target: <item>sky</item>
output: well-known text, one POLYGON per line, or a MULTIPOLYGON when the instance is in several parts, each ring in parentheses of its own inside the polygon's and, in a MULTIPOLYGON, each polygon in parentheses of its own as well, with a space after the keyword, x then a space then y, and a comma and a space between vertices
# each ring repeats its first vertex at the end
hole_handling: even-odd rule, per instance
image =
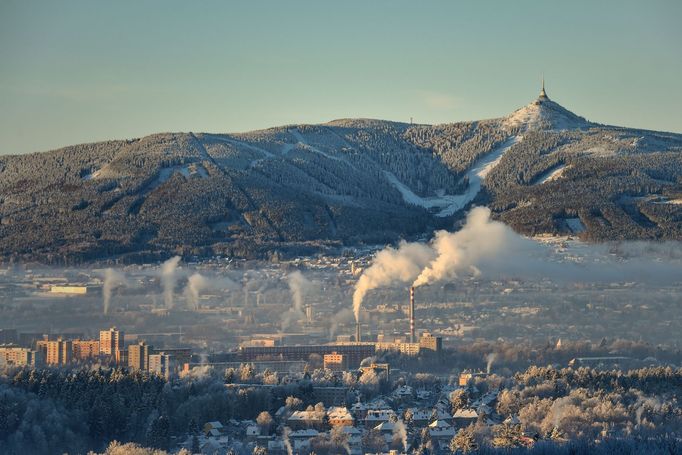
POLYGON ((362 117, 421 123, 445 123, 505 116, 537 97, 543 72, 549 97, 576 113, 596 122, 682 133, 682 1, 656 1, 432 1, 197 1, 66 1, 0 0, 0 155, 47 150, 78 143, 139 137, 157 132, 178 131, 229 133, 297 123, 320 123, 339 118, 362 117))

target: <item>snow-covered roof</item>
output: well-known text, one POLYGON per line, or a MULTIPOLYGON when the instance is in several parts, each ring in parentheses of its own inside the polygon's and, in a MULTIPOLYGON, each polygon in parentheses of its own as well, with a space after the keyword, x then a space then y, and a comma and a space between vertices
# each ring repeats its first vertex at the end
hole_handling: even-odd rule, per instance
POLYGON ((289 438, 295 438, 293 439, 302 438, 311 438, 316 436, 320 433, 316 430, 312 429, 303 429, 295 431, 289 433, 289 438))
POLYGON ((453 414, 453 418, 473 419, 477 419, 478 418, 478 414, 476 410, 475 409, 467 408, 462 408, 464 409, 459 409, 453 414))
POLYGON ((431 410, 419 409, 411 409, 412 413, 412 420, 416 420, 420 421, 429 420, 431 419, 432 412, 431 410))
POLYGON ((346 407, 330 407, 327 411, 327 415, 329 419, 346 420, 354 420, 348 408, 346 407))
POLYGON ((288 420, 297 421, 311 421, 322 420, 324 414, 320 412, 316 411, 295 411, 289 416, 288 420))
POLYGON ((395 412, 391 409, 386 410, 382 409, 373 409, 368 411, 366 420, 370 421, 375 420, 373 421, 382 420, 389 420, 393 416, 395 416, 395 412))
POLYGON ((396 423, 390 421, 386 421, 374 427, 375 430, 378 430, 384 432, 392 432, 396 429, 397 425, 396 423))

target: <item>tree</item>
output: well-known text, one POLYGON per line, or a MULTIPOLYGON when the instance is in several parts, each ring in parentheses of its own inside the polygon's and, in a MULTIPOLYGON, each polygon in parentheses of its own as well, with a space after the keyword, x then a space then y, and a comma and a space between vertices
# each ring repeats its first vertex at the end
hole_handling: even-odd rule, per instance
POLYGON ((269 412, 263 410, 257 417, 256 421, 261 429, 261 434, 268 435, 273 422, 273 419, 269 412))
POLYGON ((285 401, 285 406, 291 410, 293 411, 301 409, 303 405, 303 401, 300 399, 296 397, 292 396, 288 396, 285 401))
POLYGON ((154 420, 150 426, 147 436, 147 445, 151 447, 166 450, 169 448, 170 442, 170 427, 168 418, 164 416, 160 416, 154 420))
POLYGON ((192 437, 191 446, 191 453, 194 454, 201 453, 201 449, 198 437, 195 433, 192 437))
POLYGON ((252 455, 267 455, 268 453, 266 448, 262 446, 256 445, 253 450, 252 455))
POLYGON ((477 444, 475 440, 473 432, 473 428, 471 427, 460 429, 456 435, 450 442, 449 447, 451 452, 454 454, 460 451, 465 454, 467 454, 477 449, 477 444))
POLYGON ((188 427, 188 433, 191 435, 198 435, 200 431, 199 425, 197 424, 196 420, 192 417, 190 420, 188 427))
POLYGON ((450 395, 450 401, 452 408, 453 412, 457 410, 465 407, 468 403, 469 399, 468 392, 464 389, 459 389, 454 391, 450 395))
POLYGON ((504 448, 516 447, 520 445, 520 439, 522 434, 520 425, 508 424, 503 424, 498 426, 493 430, 494 434, 493 441, 492 440, 494 446, 504 448))
POLYGON ((376 453, 380 453, 384 451, 385 441, 380 431, 372 429, 363 436, 362 441, 363 448, 365 452, 376 453))

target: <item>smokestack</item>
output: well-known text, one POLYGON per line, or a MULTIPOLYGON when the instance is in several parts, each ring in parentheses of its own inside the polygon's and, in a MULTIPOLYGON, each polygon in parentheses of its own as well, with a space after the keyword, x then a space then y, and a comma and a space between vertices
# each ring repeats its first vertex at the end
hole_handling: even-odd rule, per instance
POLYGON ((361 340, 361 332, 360 321, 356 322, 356 333, 355 338, 356 342, 360 342, 361 340))
POLYGON ((415 288, 410 286, 410 299, 409 308, 410 330, 410 343, 415 343, 415 307, 414 294, 415 288))

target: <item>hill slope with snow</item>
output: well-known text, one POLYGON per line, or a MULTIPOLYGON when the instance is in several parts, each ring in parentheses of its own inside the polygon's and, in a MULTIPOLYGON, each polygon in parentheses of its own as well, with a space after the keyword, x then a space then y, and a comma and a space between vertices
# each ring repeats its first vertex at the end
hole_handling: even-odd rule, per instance
POLYGON ((573 234, 596 241, 630 238, 682 238, 682 135, 605 126, 589 122, 544 95, 504 118, 442 125, 417 125, 369 119, 344 119, 318 125, 293 125, 239 134, 165 133, 132 140, 79 145, 42 153, 0 157, 0 256, 59 262, 86 260, 118 255, 136 262, 176 252, 199 255, 222 254, 262 258, 277 254, 304 254, 322 249, 370 243, 392 242, 400 238, 421 236, 439 228, 452 228, 470 204, 488 204, 496 216, 525 234, 573 234))

